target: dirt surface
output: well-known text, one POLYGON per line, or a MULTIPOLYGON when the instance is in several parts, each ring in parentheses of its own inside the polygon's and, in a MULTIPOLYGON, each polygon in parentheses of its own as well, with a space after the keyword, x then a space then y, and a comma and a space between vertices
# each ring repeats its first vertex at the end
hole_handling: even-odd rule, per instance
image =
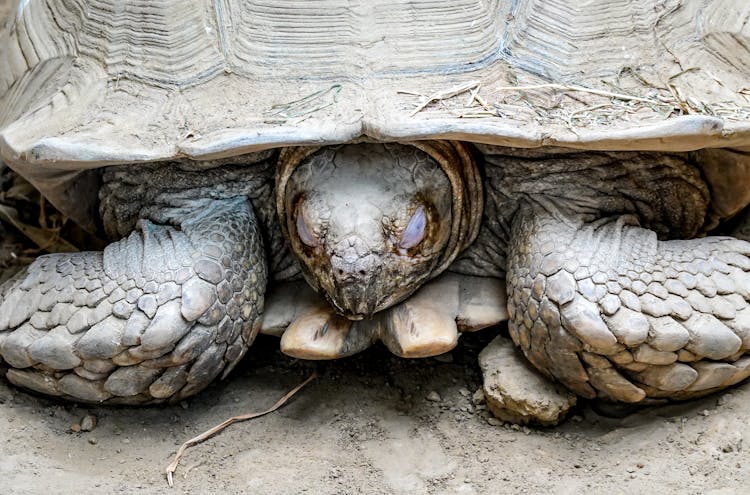
POLYGON ((380 346, 358 356, 336 362, 312 363, 293 360, 278 353, 278 340, 262 337, 231 376, 188 401, 170 407, 120 408, 73 405, 31 395, 0 382, 0 493, 251 493, 255 494, 444 493, 655 493, 746 493, 750 470, 748 451, 750 386, 746 384, 726 393, 694 402, 639 410, 619 420, 601 415, 602 407, 584 403, 568 421, 556 428, 532 429, 499 424, 471 397, 481 383, 475 357, 495 331, 463 336, 461 346, 449 355, 422 360, 399 360, 380 346), (168 489, 163 472, 181 443, 233 415, 265 409, 316 369, 322 375, 275 414, 235 425, 201 445, 188 449, 176 474, 174 489, 168 489), (93 431, 73 433, 87 414, 98 419, 93 431))

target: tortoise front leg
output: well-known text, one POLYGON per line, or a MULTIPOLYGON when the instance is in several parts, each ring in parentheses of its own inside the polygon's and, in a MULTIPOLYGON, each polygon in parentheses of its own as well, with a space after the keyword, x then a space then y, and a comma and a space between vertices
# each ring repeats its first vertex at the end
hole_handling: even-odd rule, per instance
POLYGON ((47 394, 86 402, 137 403, 179 400, 205 388, 222 370, 230 371, 257 335, 256 319, 262 310, 266 280, 266 266, 258 226, 248 199, 237 199, 196 201, 179 211, 183 219, 174 225, 158 225, 142 219, 133 234, 101 251, 42 256, 13 279, 0 286, 0 356, 10 368, 6 377, 14 384, 47 394))
POLYGON ((691 240, 658 241, 653 231, 639 227, 634 217, 607 218, 588 223, 574 216, 530 206, 518 213, 513 223, 507 280, 511 336, 535 367, 584 397, 602 396, 626 402, 639 402, 648 397, 686 398, 701 395, 735 384, 750 375, 750 357, 744 356, 750 347, 750 243, 729 237, 709 237, 691 240))

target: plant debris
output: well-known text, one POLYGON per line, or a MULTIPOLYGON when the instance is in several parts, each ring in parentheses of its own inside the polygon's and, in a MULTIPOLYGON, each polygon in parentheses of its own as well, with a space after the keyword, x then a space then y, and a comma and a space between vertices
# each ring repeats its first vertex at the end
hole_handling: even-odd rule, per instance
POLYGON ((296 125, 318 111, 329 107, 335 104, 338 100, 338 96, 342 89, 342 84, 334 84, 328 88, 318 91, 297 100, 286 103, 274 105, 266 114, 266 123, 270 123, 296 125))
POLYGON ((293 396, 309 383, 317 377, 317 373, 314 373, 286 394, 267 410, 260 412, 250 413, 232 417, 206 431, 182 444, 175 455, 173 461, 169 464, 165 470, 167 481, 170 487, 174 486, 173 475, 186 449, 202 442, 221 432, 231 424, 256 418, 273 412, 282 406, 293 396))
POLYGON ((36 257, 45 252, 79 252, 78 245, 87 244, 91 240, 90 248, 98 248, 97 244, 93 237, 85 233, 48 203, 33 186, 0 162, 0 283, 10 277, 20 268, 33 262, 36 257))
POLYGON ((411 118, 431 106, 441 109, 458 118, 491 118, 495 117, 522 122, 534 121, 540 125, 562 124, 575 133, 576 128, 609 125, 633 120, 650 121, 682 115, 703 115, 738 121, 750 121, 750 106, 737 103, 744 101, 750 102, 750 87, 743 87, 734 92, 738 99, 717 101, 718 97, 714 96, 714 102, 689 93, 686 85, 681 85, 681 79, 688 74, 700 73, 709 79, 710 83, 725 92, 729 89, 718 77, 697 67, 685 68, 670 76, 661 84, 655 83, 632 67, 623 67, 612 81, 600 81, 611 89, 601 89, 582 84, 571 84, 559 82, 548 82, 536 84, 520 84, 512 77, 512 85, 488 85, 483 88, 480 81, 474 80, 430 93, 427 97, 421 92, 401 90, 397 93, 419 96, 421 100, 409 114, 411 118), (469 92, 469 99, 462 101, 455 97, 469 92), (621 88, 622 82, 627 78, 630 82, 627 90, 621 88))

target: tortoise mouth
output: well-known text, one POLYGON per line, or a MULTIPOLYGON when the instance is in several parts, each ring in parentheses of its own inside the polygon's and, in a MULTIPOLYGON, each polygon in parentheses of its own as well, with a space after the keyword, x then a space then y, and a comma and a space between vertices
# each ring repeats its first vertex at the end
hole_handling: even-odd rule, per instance
POLYGON ((346 278, 335 281, 331 290, 325 290, 326 299, 332 304, 341 315, 351 320, 358 320, 369 319, 377 312, 387 307, 383 303, 383 297, 377 297, 381 293, 378 286, 381 279, 379 270, 373 273, 359 274, 348 274, 346 278))
POLYGON ((369 281, 358 279, 336 284, 329 289, 320 286, 319 291, 323 296, 339 314, 350 320, 356 321, 370 319, 377 313, 387 309, 405 300, 417 290, 428 277, 427 273, 416 276, 416 282, 403 286, 395 286, 387 280, 393 281, 393 277, 381 272, 371 276, 369 281))

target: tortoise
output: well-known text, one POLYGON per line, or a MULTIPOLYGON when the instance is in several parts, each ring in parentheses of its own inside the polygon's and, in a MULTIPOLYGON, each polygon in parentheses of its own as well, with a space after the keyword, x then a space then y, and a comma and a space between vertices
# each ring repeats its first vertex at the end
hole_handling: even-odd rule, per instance
POLYGON ((380 340, 395 354, 417 358, 448 352, 462 333, 507 320, 510 337, 537 370, 583 397, 638 403, 660 398, 685 399, 734 385, 750 374, 750 243, 728 234, 749 232, 743 210, 750 201, 750 108, 747 102, 750 6, 740 0, 618 3, 600 0, 576 7, 545 0, 359 3, 331 0, 290 6, 260 1, 136 0, 122 4, 99 1, 18 1, 0 33, 0 157, 76 223, 111 240, 104 251, 45 255, 0 288, 0 351, 8 379, 20 387, 77 401, 135 404, 182 400, 229 372, 261 332, 279 335, 284 353, 307 359, 331 359, 356 353, 380 340))

